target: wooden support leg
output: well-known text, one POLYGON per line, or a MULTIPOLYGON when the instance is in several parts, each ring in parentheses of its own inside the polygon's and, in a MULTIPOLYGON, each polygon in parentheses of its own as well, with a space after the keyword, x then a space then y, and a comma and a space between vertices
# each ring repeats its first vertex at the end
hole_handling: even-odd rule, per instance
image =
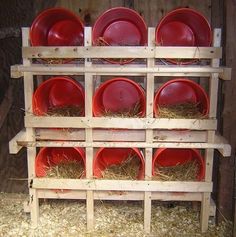
POLYGON ((210 212, 210 193, 203 193, 202 196, 201 209, 201 213, 200 220, 201 230, 202 232, 206 232, 208 228, 208 224, 210 212))
POLYGON ((145 192, 144 199, 144 230, 146 233, 150 233, 151 229, 151 192, 145 192))
POLYGON ((87 191, 87 197, 86 201, 87 209, 87 230, 89 231, 93 229, 94 221, 94 204, 93 191, 87 191))
POLYGON ((35 189, 31 189, 29 190, 30 198, 29 202, 30 206, 30 211, 31 217, 32 227, 35 228, 38 226, 39 218, 39 200, 37 194, 37 190, 35 189))

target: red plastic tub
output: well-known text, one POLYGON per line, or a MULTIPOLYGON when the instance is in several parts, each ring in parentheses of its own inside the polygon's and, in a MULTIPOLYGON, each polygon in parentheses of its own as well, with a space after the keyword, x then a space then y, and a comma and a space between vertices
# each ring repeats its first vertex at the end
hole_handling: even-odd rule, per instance
POLYGON ((102 171, 103 171, 110 166, 122 164, 123 162, 131 157, 135 156, 136 158, 140 160, 140 166, 139 171, 137 177, 137 179, 144 179, 145 171, 145 162, 142 154, 139 149, 135 148, 100 148, 97 152, 94 159, 93 166, 93 173, 95 177, 100 178, 102 177, 102 171))
POLYGON ((78 82, 69 77, 63 76, 59 76, 57 77, 53 77, 47 80, 40 84, 40 85, 36 90, 33 95, 33 102, 32 100, 33 111, 35 115, 45 115, 49 108, 56 107, 60 107, 72 105, 81 108, 83 117, 84 113, 84 97, 85 97, 84 93, 84 89, 82 85, 78 82))
MULTIPOLYGON (((159 23, 156 28, 156 44, 162 46, 200 46, 198 47, 206 46, 210 46, 212 41, 212 33, 210 25, 207 19, 199 12, 195 10, 188 8, 180 8, 172 11, 166 14, 159 23)), ((194 62, 193 60, 182 60, 168 59, 169 62, 176 64, 190 64, 194 62)))
POLYGON ((177 78, 172 80, 171 80, 164 84, 156 91, 154 99, 154 113, 157 118, 158 116, 158 106, 177 105, 175 104, 191 103, 198 104, 199 111, 203 114, 201 115, 207 115, 209 112, 209 100, 207 95, 203 88, 198 84, 186 78, 177 78))
POLYGON ((98 117, 103 116, 105 111, 108 111, 112 113, 123 112, 127 112, 132 110, 135 106, 139 105, 137 116, 142 117, 145 115, 146 106, 145 93, 143 89, 140 85, 133 81, 127 78, 113 78, 103 83, 95 92, 93 99, 93 114, 98 117))
POLYGON ((199 168, 197 176, 197 180, 200 181, 204 179, 205 173, 205 164, 203 159, 201 155, 197 149, 184 149, 164 148, 159 148, 161 149, 157 149, 153 157, 152 166, 152 174, 155 175, 155 169, 157 165, 164 167, 168 167, 175 166, 179 164, 183 164, 190 161, 196 160, 197 163, 199 168))
POLYGON ((36 176, 38 177, 42 177, 46 176, 46 173, 49 168, 58 165, 58 164, 63 162, 64 163, 71 161, 76 161, 81 162, 81 160, 84 167, 84 173, 83 177, 85 174, 85 153, 83 149, 78 147, 72 148, 66 148, 64 147, 60 148, 55 148, 47 147, 45 148, 41 148, 38 154, 37 155, 35 162, 35 168, 36 176))
POLYGON ((30 31, 30 40, 32 46, 79 46, 83 45, 84 41, 84 28, 83 24, 77 15, 70 11, 66 9, 62 8, 50 8, 52 9, 47 9, 40 13, 34 20, 31 26, 30 31))
MULTIPOLYGON (((92 35, 93 41, 93 45, 98 45, 109 46, 107 45, 116 46, 143 46, 147 44, 147 27, 145 22, 141 16, 135 11, 131 9, 122 7, 117 7, 108 10, 101 15, 96 21, 93 27, 93 31, 92 35)), ((109 62, 112 63, 125 64, 130 63, 133 59, 118 60, 112 59, 105 59, 109 62)))

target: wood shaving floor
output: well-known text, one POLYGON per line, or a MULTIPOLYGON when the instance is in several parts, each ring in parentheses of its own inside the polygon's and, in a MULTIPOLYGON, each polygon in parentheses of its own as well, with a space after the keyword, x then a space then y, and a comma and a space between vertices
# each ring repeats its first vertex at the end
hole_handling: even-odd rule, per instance
POLYGON ((223 222, 219 227, 210 222, 208 232, 203 234, 200 232, 199 219, 199 212, 192 209, 191 205, 183 205, 177 203, 169 204, 162 202, 153 202, 152 209, 152 233, 148 235, 144 233, 142 229, 143 225, 143 213, 142 202, 132 202, 110 201, 105 202, 99 201, 95 202, 95 232, 86 232, 86 207, 84 201, 72 200, 42 200, 40 207, 40 223, 37 229, 30 228, 30 215, 23 212, 23 201, 27 199, 27 195, 19 194, 12 194, 0 193, 0 237, 6 237, 11 236, 16 237, 20 236, 31 237, 105 237, 117 237, 121 236, 128 237, 179 237, 192 237, 196 236, 211 237, 232 237, 232 224, 229 222, 223 222))

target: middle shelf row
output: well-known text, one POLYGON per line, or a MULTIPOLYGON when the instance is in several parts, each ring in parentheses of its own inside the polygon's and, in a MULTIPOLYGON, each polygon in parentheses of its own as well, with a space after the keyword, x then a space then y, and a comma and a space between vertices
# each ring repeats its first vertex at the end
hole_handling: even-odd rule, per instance
MULTIPOLYGON (((194 78, 191 80, 187 78, 175 78, 171 80, 165 79, 163 85, 155 83, 152 87, 156 87, 156 91, 153 95, 154 98, 146 98, 146 91, 151 90, 141 78, 140 82, 124 77, 116 77, 102 82, 100 77, 100 85, 95 86, 92 94, 92 108, 94 117, 119 117, 123 118, 128 117, 149 117, 180 118, 188 118, 203 119, 208 117, 210 103, 207 94, 201 85, 198 84, 199 79, 194 78), (153 105, 153 114, 147 114, 146 109, 147 104, 153 105)), ((56 76, 45 80, 36 88, 33 94, 32 105, 34 115, 57 116, 70 116, 81 117, 85 115, 85 109, 86 99, 90 101, 91 99, 87 96, 82 83, 69 77, 63 76, 56 76)), ((97 80, 91 83, 95 84, 99 83, 97 80)))

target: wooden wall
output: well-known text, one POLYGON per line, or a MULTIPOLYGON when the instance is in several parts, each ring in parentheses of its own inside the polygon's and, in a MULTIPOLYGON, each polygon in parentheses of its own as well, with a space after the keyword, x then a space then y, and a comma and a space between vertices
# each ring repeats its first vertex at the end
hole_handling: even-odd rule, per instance
MULTIPOLYGON (((99 15, 109 8, 120 6, 128 7, 136 10, 143 16, 148 26, 155 27, 162 17, 169 11, 178 7, 192 7, 203 13, 214 27, 223 27, 223 42, 225 46, 225 56, 222 62, 228 66, 233 68, 233 78, 236 74, 236 62, 235 58, 236 52, 236 47, 234 43, 236 36, 236 31, 234 22, 236 11, 235 0, 173 0, 169 1, 163 0, 67 0, 52 0, 48 1, 32 0, 11 0, 0 2, 0 28, 9 27, 13 27, 19 30, 21 26, 30 26, 35 16, 42 10, 52 6, 58 6, 67 8, 79 15, 86 25, 92 26, 99 15)), ((10 80, 9 71, 9 66, 21 62, 21 42, 19 34, 18 37, 14 36, 1 39, 0 50, 0 61, 1 65, 0 72, 0 171, 0 191, 11 192, 27 192, 27 182, 13 180, 10 178, 23 178, 27 176, 26 159, 26 155, 24 151, 15 156, 8 155, 8 142, 23 126, 23 113, 21 108, 24 108, 22 80, 10 80), (13 94, 12 99, 8 101, 6 95, 4 101, 4 96, 8 92, 13 94), (11 107, 7 116, 5 118, 4 113, 11 107), (3 105, 2 100, 8 105, 6 110, 3 105)), ((236 118, 236 104, 234 100, 236 85, 233 79, 231 82, 221 83, 220 86, 221 92, 219 96, 219 128, 228 139, 233 147, 233 155, 231 159, 219 159, 215 169, 220 171, 220 178, 218 183, 219 193, 218 200, 220 209, 227 218, 232 216, 233 179, 234 160, 235 154, 234 154, 236 139, 236 126, 234 126, 236 118)), ((219 173, 215 172, 216 176, 219 173)))

